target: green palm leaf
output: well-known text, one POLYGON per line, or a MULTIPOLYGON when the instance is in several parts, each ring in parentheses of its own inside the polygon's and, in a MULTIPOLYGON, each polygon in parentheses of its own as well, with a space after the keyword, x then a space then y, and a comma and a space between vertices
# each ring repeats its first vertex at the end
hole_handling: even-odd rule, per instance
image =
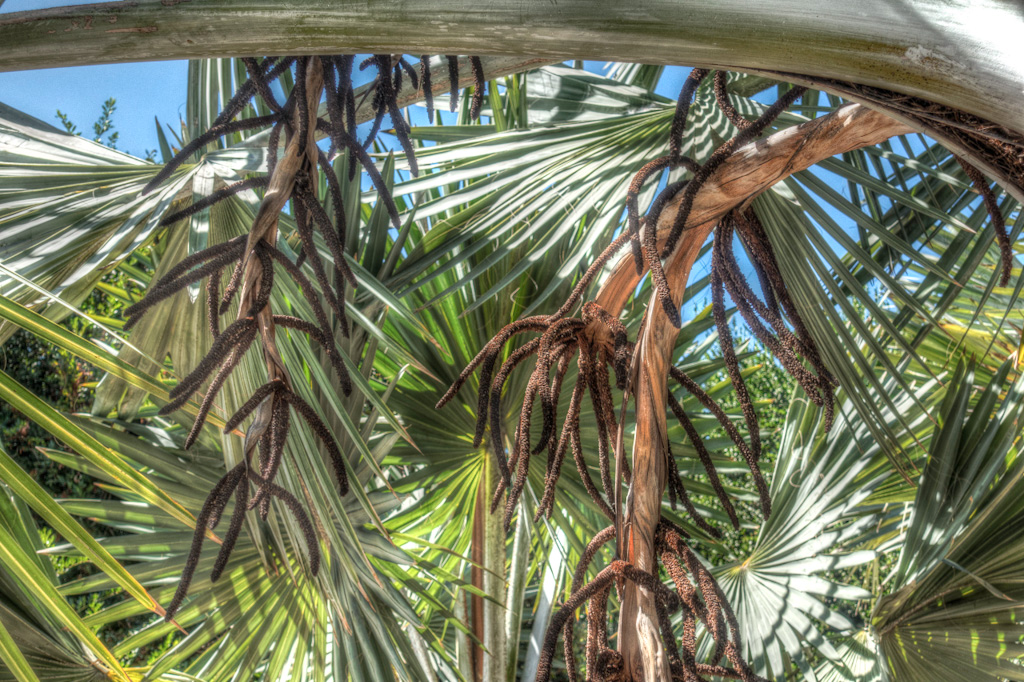
MULTIPOLYGON (((836 423, 831 433, 824 433, 820 421, 820 409, 796 394, 783 427, 780 454, 774 469, 771 490, 774 513, 762 524, 750 553, 713 569, 737 614, 748 659, 760 674, 773 678, 785 675, 793 663, 806 672, 811 668, 807 648, 826 658, 839 659, 841 654, 821 631, 852 631, 857 624, 832 604, 837 600, 862 600, 872 597, 864 588, 844 585, 827 576, 831 574, 875 559, 875 550, 857 549, 880 520, 864 503, 891 474, 882 447, 860 421, 850 400, 840 393, 836 423)), ((938 386, 930 381, 917 388, 917 399, 903 395, 894 402, 917 434, 925 434, 931 422, 918 404, 935 402, 938 386)), ((890 424, 896 424, 897 416, 891 412, 886 415, 890 424)))
POLYGON ((0 666, 0 680, 97 680, 131 680, 114 653, 102 644, 94 632, 72 608, 57 589, 57 577, 49 561, 37 553, 42 547, 36 526, 26 505, 12 495, 10 489, 0 483, 0 627, 2 631, 0 649, 6 667, 0 666))
POLYGON ((880 643, 879 654, 885 670, 895 679, 918 679, 925 675, 941 680, 1024 679, 1016 660, 1024 653, 1020 640, 1020 609, 1024 596, 1020 588, 1019 567, 1024 545, 1024 534, 1016 521, 1022 512, 1020 489, 1024 464, 1016 454, 1015 444, 1021 431, 1023 381, 1019 376, 1008 388, 1003 385, 1012 364, 1005 363, 994 381, 981 392, 973 409, 969 409, 973 367, 960 365, 940 412, 940 427, 934 437, 913 510, 906 527, 906 535, 889 594, 879 601, 872 615, 872 628, 880 643))
MULTIPOLYGON (((335 164, 349 210, 348 254, 361 285, 349 297, 355 328, 341 348, 358 390, 344 398, 322 357, 301 334, 281 334, 281 355, 299 379, 296 388, 328 421, 346 454, 355 494, 342 500, 313 433, 297 425, 280 482, 310 507, 327 561, 318 579, 308 576, 301 528, 278 506, 266 523, 250 518, 228 573, 216 585, 200 577, 178 619, 191 632, 141 675, 211 679, 423 679, 467 673, 472 649, 483 645, 497 660, 495 678, 515 675, 525 593, 541 586, 550 600, 562 590, 549 574, 577 561, 588 538, 606 524, 573 472, 565 471, 552 519, 530 524, 543 478, 534 466, 512 543, 484 507, 496 480, 490 452, 472 445, 475 416, 474 382, 442 413, 431 407, 445 386, 500 326, 562 298, 594 254, 621 228, 628 175, 663 151, 673 106, 652 93, 660 67, 618 68, 610 79, 562 67, 549 67, 490 87, 491 124, 417 128, 423 174, 394 187, 406 222, 396 233, 348 175, 345 158, 335 164), (484 612, 484 625, 467 616, 466 595, 484 612)), ((1008 501, 1017 475, 1000 477, 1019 419, 1008 397, 992 425, 987 421, 1010 365, 994 366, 1017 346, 1003 325, 1020 292, 994 287, 993 235, 982 209, 949 154, 925 140, 903 138, 877 148, 854 151, 790 178, 755 200, 795 300, 844 391, 840 423, 830 436, 820 432, 818 411, 795 399, 772 489, 776 514, 761 527, 753 552, 717 572, 741 614, 744 641, 758 670, 781 676, 793 662, 811 676, 814 655, 827 658, 822 674, 850 674, 871 648, 865 641, 835 639, 832 631, 852 631, 857 624, 830 600, 867 597, 825 573, 865 561, 897 542, 894 515, 879 512, 879 502, 908 498, 884 459, 928 441, 945 348, 986 355, 977 377, 994 387, 975 399, 962 372, 946 383, 948 389, 891 593, 875 612, 881 657, 908 679, 944 659, 951 671, 967 670, 965 641, 992 636, 974 649, 974 666, 1011 678, 1013 613, 997 608, 1017 599, 1004 557, 1019 559, 1015 535, 1007 534, 998 556, 981 545, 1020 511, 1008 501), (925 635, 944 634, 947 659, 925 635)), ((137 194, 158 167, 81 142, 4 107, 0 112, 0 258, 12 274, 0 278, 3 316, 111 369, 92 408, 98 417, 151 418, 163 395, 159 372, 186 374, 207 348, 199 287, 160 305, 113 356, 52 325, 67 310, 23 283, 30 280, 73 306, 140 245, 159 258, 153 277, 187 254, 248 231, 259 196, 250 191, 162 231, 162 215, 263 167, 262 137, 235 136, 211 146, 148 198, 137 194)), ((108 572, 62 587, 64 594, 86 594, 120 584, 167 601, 191 539, 187 523, 224 467, 242 459, 240 439, 208 429, 193 454, 175 450, 187 413, 147 425, 66 417, 37 404, 8 380, 0 389, 77 446, 78 454, 49 452, 54 459, 101 478, 119 501, 65 501, 66 512, 99 519, 126 535, 50 548, 50 554, 99 558, 108 572)), ((694 314, 677 339, 676 357, 716 395, 731 387, 711 380, 718 368, 710 317, 699 301, 707 282, 699 279, 685 293, 694 314)), ((185 140, 211 121, 243 71, 236 60, 193 62, 185 140)), ((688 153, 699 159, 736 131, 716 107, 707 83, 694 103, 688 153)), ((218 412, 229 415, 264 379, 263 367, 250 356, 226 385, 218 412)), ((731 75, 730 89, 739 112, 750 117, 765 108, 754 96, 775 85, 762 77, 731 75)), ((85 619, 89 628, 145 613, 145 601, 125 600, 85 619)), ((813 92, 776 126, 793 126, 839 104, 813 92)), ((175 632, 172 624, 153 622, 114 649, 118 657, 175 632)), ((296 285, 285 281, 274 290, 274 310, 310 316, 296 285)), ((11 559, 22 579, 46 577, 47 563, 25 552, 11 559)), ((689 489, 709 494, 686 445, 676 448, 689 489)), ((14 669, 25 668, 8 641, 18 630, 0 628, 0 652, 14 669)), ((380 165, 389 182, 405 162, 388 157, 380 165)), ((204 578, 218 548, 207 542, 199 567, 204 578)), ((713 419, 698 417, 697 430, 715 444, 713 419)), ((1000 203, 1012 226, 1020 207, 1005 194, 1000 203)), ((51 600, 44 609, 89 635, 51 600)), ((508 383, 509 397, 523 394, 522 371, 508 383)), ((519 406, 507 399, 501 419, 511 425, 519 406)), ((623 320, 635 330, 642 312, 635 304, 623 320)), ((155 279, 123 264, 142 287, 155 279)), ((585 412, 583 434, 592 439, 597 425, 585 412)), ((652 289, 645 280, 633 300, 646 301, 652 289)), ((543 632, 547 618, 539 608, 533 630, 543 632)), ((658 184, 651 181, 640 200, 649 203, 658 184)), ((284 250, 292 225, 282 220, 284 250)))
MULTIPOLYGON (((153 210, 166 209, 174 200, 181 183, 176 182, 143 199, 138 193, 159 167, 62 131, 0 104, 0 244, 0 260, 16 273, 57 294, 72 306, 78 306, 102 275, 130 250, 149 239, 158 224, 153 210)), ((68 314, 65 308, 37 300, 37 294, 6 275, 0 277, 0 293, 21 303, 40 305, 42 314, 58 320, 68 314)))
MULTIPOLYGON (((294 464, 283 474, 281 484, 310 504, 331 559, 317 581, 304 578, 302 530, 280 509, 268 525, 249 521, 248 567, 256 590, 271 584, 259 573, 269 570, 287 577, 273 581, 272 597, 212 615, 208 625, 204 609, 193 610, 193 623, 201 631, 166 654, 147 675, 154 678, 189 661, 195 652, 231 632, 214 650, 233 656, 240 650, 276 651, 272 660, 259 656, 229 659, 249 671, 266 665, 279 670, 289 660, 273 644, 285 631, 297 638, 291 645, 322 677, 326 658, 313 663, 312 654, 325 651, 324 628, 334 622, 333 632, 375 633, 356 656, 342 656, 339 671, 349 669, 354 676, 377 678, 387 669, 402 679, 425 679, 425 670, 412 651, 402 625, 416 622, 416 615, 391 581, 415 582, 394 562, 409 563, 406 554, 379 538, 380 514, 401 502, 396 496, 364 493, 369 480, 387 481, 379 463, 389 447, 384 442, 368 443, 378 420, 408 439, 403 427, 384 403, 388 390, 372 369, 385 352, 419 363, 380 331, 385 319, 406 320, 418 334, 425 331, 400 301, 365 273, 382 268, 383 252, 355 263, 361 282, 358 324, 343 348, 358 391, 343 400, 331 371, 303 334, 279 334, 279 349, 286 363, 297 368, 296 390, 312 405, 317 405, 350 458, 350 477, 360 481, 351 500, 340 500, 315 436, 300 424, 285 456, 294 464), (313 604, 297 622, 277 620, 251 641, 234 629, 264 608, 278 614, 283 605, 313 604)), ((79 453, 92 454, 92 462, 64 453, 47 453, 104 481, 136 509, 78 506, 82 512, 106 515, 133 539, 100 541, 99 548, 130 563, 129 572, 148 562, 160 561, 165 576, 181 570, 192 534, 181 522, 199 507, 224 464, 241 458, 239 438, 206 434, 200 440, 206 452, 198 479, 192 466, 181 472, 181 453, 143 446, 140 438, 160 433, 125 424, 125 431, 101 429, 91 421, 72 421, 34 404, 35 413, 53 428, 72 434, 79 453), (171 496, 185 508, 138 508, 150 495, 158 479, 160 495, 171 496), (113 478, 108 463, 115 457, 138 467, 113 478)), ((159 382, 138 380, 138 374, 156 375, 165 368, 183 375, 195 365, 208 344, 202 310, 204 292, 193 303, 186 292, 165 303, 137 329, 115 358, 55 328, 11 300, 9 316, 79 353, 123 371, 108 374, 100 386, 94 411, 101 415, 153 416, 147 395, 158 401, 167 394, 159 382)), ((157 223, 169 208, 261 168, 263 150, 240 146, 210 150, 171 177, 163 204, 148 199, 136 209, 147 213, 145 230, 131 234, 113 225, 119 248, 107 252, 111 266, 157 233, 157 223)), ((153 251, 157 274, 190 252, 248 231, 258 199, 251 191, 169 228, 153 251)), ((194 64, 190 70, 190 121, 213 115, 232 87, 231 61, 194 64)), ((39 149, 55 171, 42 179, 51 208, 81 199, 64 191, 60 152, 82 146, 78 138, 38 130, 42 124, 22 130, 25 139, 34 135, 50 145, 39 149)), ((218 414, 231 414, 263 380, 263 370, 254 358, 247 358, 225 388, 218 414)), ((348 182, 343 160, 338 170, 350 206, 349 227, 356 239, 372 242, 387 234, 387 224, 373 218, 363 232, 358 182, 348 182)), ((280 276, 274 299, 274 310, 311 317, 297 285, 280 276)), ((124 194, 106 200, 107 212, 133 199, 157 167, 146 165, 122 182, 124 194)), ((166 636, 175 626, 154 623, 117 648, 119 655, 166 636)), ((0 209, 12 233, 23 231, 28 214, 12 202, 0 209)), ((176 417, 159 423, 164 447, 182 434, 176 417)), ((122 604, 100 617, 105 623, 140 613, 122 604)), ((57 272, 44 285, 58 290, 71 285, 57 272)), ((12 384, 4 397, 31 404, 12 384)), ((135 269, 129 272, 143 287, 153 278, 135 269)), ((166 603, 173 589, 153 591, 156 601, 166 603)), ((12 163, 9 175, 17 180, 25 171, 12 163)), ((33 303, 14 289, 8 298, 33 303)), ((333 639, 329 645, 338 651, 349 643, 333 639)), ((18 262, 4 259, 20 277, 18 262)), ((80 283, 86 293, 97 278, 80 283)), ((76 555, 78 550, 68 546, 58 552, 76 555)), ((219 595, 222 604, 236 585, 219 595)), ((193 592, 211 588, 199 581, 193 592)), ((305 675, 306 665, 291 674, 305 675)))
MULTIPOLYGON (((399 610, 404 618, 413 616, 389 582, 401 568, 383 563, 410 562, 401 551, 374 541, 375 532, 359 526, 355 531, 374 564, 389 580, 352 582, 336 559, 328 570, 334 589, 326 590, 321 579, 311 580, 303 566, 304 544, 286 511, 275 507, 267 523, 258 523, 258 534, 244 533, 222 578, 214 584, 207 576, 220 548, 214 543, 205 543, 190 597, 175 618, 190 633, 146 669, 147 678, 154 679, 174 668, 202 679, 224 679, 239 669, 245 673, 288 663, 292 675, 325 674, 324 646, 341 647, 343 642, 332 640, 325 646, 322 633, 333 622, 344 631, 378 632, 385 640, 369 643, 361 655, 344 663, 340 669, 363 675, 386 666, 396 666, 407 680, 424 675, 406 642, 394 639, 400 624, 386 613, 399 610), (296 660, 282 661, 281 647, 300 654, 296 660), (273 614, 271 625, 264 621, 267 614, 273 614), (340 621, 330 617, 335 608, 340 621)), ((95 520, 126 533, 101 540, 102 548, 121 559, 129 573, 161 603, 166 603, 177 587, 178 577, 193 535, 184 525, 116 485, 108 489, 124 501, 65 500, 61 504, 65 511, 95 520)), ((78 423, 104 443, 117 444, 122 453, 196 512, 209 488, 224 471, 219 452, 202 449, 189 453, 157 444, 121 429, 133 429, 129 423, 118 427, 83 418, 78 423)), ((138 647, 161 641, 178 630, 174 624, 155 620, 112 649, 116 656, 127 656, 138 647)), ((87 625, 96 628, 146 613, 138 602, 122 601, 85 618, 87 625)), ((60 591, 68 596, 101 592, 117 585, 112 576, 101 573, 65 584, 60 591)), ((77 548, 69 543, 45 550, 51 556, 81 556, 77 548)), ((59 456, 62 463, 103 476, 103 471, 87 469, 79 457, 59 456)), ((344 513, 358 514, 359 502, 347 500, 344 513)), ((348 560, 356 569, 364 559, 353 561, 355 552, 347 550, 348 560)), ((224 518, 233 512, 229 505, 224 518)))

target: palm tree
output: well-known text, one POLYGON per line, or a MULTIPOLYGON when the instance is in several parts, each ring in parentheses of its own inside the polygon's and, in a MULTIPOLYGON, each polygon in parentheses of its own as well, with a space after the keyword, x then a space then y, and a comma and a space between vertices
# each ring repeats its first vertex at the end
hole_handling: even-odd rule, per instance
MULTIPOLYGON (((243 624, 189 668, 217 680, 254 641, 269 657, 248 656, 244 664, 276 672, 292 662, 284 647, 269 648, 286 630, 313 670, 326 670, 328 659, 317 651, 347 651, 332 663, 357 676, 427 677, 446 666, 483 679, 514 676, 518 621, 487 605, 501 601, 521 612, 521 587, 533 571, 560 571, 552 547, 565 546, 572 565, 599 519, 572 490, 559 496, 559 518, 531 536, 529 495, 521 503, 506 594, 499 575, 505 570, 504 535, 479 512, 496 479, 489 457, 470 446, 473 426, 469 409, 439 415, 425 409, 452 371, 505 323, 562 296, 577 271, 619 224, 625 188, 619 168, 635 168, 659 152, 672 110, 650 94, 650 71, 619 82, 553 70, 527 76, 527 86, 559 104, 559 115, 548 126, 531 119, 523 86, 510 81, 504 99, 491 97, 494 126, 416 131, 423 139, 462 140, 421 151, 420 164, 433 172, 394 188, 397 196, 419 199, 400 233, 388 235, 383 209, 350 210, 350 226, 365 219, 365 230, 352 232, 361 287, 355 303, 361 330, 343 350, 364 380, 350 399, 341 400, 333 386, 320 357, 299 339, 289 341, 294 364, 316 372, 309 394, 363 463, 359 479, 372 490, 346 503, 315 483, 327 477, 315 446, 289 451, 296 468, 288 487, 299 494, 308 488, 311 507, 323 525, 338 562, 308 590, 259 592, 232 612, 243 624), (281 610, 271 598, 310 614, 333 613, 337 618, 290 622, 260 616, 281 610), (395 568, 409 555, 383 544, 360 524, 374 523, 418 557, 412 569, 395 568), (421 497, 422 508, 387 514, 389 486, 421 497), (473 522, 447 531, 439 544, 436 525, 462 509, 473 522), (450 624, 424 630, 425 643, 398 621, 450 624), (475 607, 468 641, 452 633, 475 607), (405 468, 398 480, 377 461, 405 468), (463 576, 466 554, 481 568, 463 576), (478 597, 466 606, 459 584, 478 597), (333 638, 341 626, 358 638, 333 638), (483 643, 489 655, 476 655, 475 639, 483 643), (396 593, 380 575, 406 588, 396 593)), ((956 318, 948 316, 961 288, 979 297, 978 310, 1011 310, 1017 294, 991 285, 993 231, 960 172, 947 152, 925 140, 902 137, 899 146, 822 146, 823 168, 847 181, 858 200, 847 200, 819 173, 800 170, 754 202, 768 232, 788 247, 779 251, 779 263, 831 365, 840 374, 850 415, 875 441, 901 443, 914 423, 895 395, 905 393, 914 407, 930 404, 909 372, 941 372, 919 349, 956 318), (835 223, 836 210, 857 220, 858 240, 835 223), (872 286, 884 286, 893 304, 880 304, 870 295, 872 286)), ((24 260, 33 273, 7 269, 10 316, 104 361, 112 375, 98 397, 98 414, 136 417, 145 393, 164 400, 167 391, 148 377, 170 349, 175 367, 190 368, 203 353, 202 319, 188 307, 168 304, 166 316, 135 332, 117 358, 69 337, 19 306, 39 297, 19 275, 74 302, 95 283, 89 263, 113 264, 157 232, 159 217, 183 195, 200 196, 261 166, 260 140, 229 139, 235 146, 211 151, 153 198, 133 198, 155 171, 127 157, 76 146, 9 112, 7 129, 45 150, 34 152, 36 196, 52 198, 45 207, 15 208, 6 222, 13 235, 25 221, 46 221, 52 234, 81 239, 69 262, 24 260), (68 192, 87 175, 106 195, 82 204, 68 192), (146 372, 134 368, 147 357, 159 360, 146 372), (83 217, 97 227, 73 234, 83 217), (107 176, 93 181, 99 164, 107 176)), ((238 201, 199 215, 164 248, 162 262, 243 231, 257 197, 242 195, 238 201)), ((127 499, 159 510, 179 535, 200 501, 169 481, 155 485, 124 469, 113 481, 132 493, 127 499)), ((302 565, 302 532, 284 518, 267 528, 252 524, 254 566, 302 565)), ((692 113, 705 137, 692 140, 696 157, 733 133, 705 88, 692 113)), ((706 314, 691 334, 668 338, 660 363, 691 356, 694 376, 710 374, 699 334, 710 323, 706 314)), ((103 470, 124 464, 102 445, 96 447, 63 419, 38 407, 36 415, 89 453, 103 470)), ((908 129, 868 113, 846 109, 848 128, 867 131, 881 142, 908 129)), ((803 650, 798 637, 789 637, 758 669, 774 676, 803 650)), ((805 107, 778 121, 780 126, 820 127, 816 112, 827 100, 808 96, 805 107)), ((226 414, 258 385, 254 367, 227 387, 226 414)), ((171 668, 230 624, 221 621, 161 661, 171 668)), ((209 442, 212 461, 240 461, 237 439, 209 442)), ((733 95, 752 95, 771 83, 750 77, 732 83, 733 95)), ((608 291, 635 289, 631 275, 610 274, 608 291)), ((232 69, 230 62, 198 64, 195 78, 232 69)), ((676 294, 684 292, 687 266, 672 269, 676 294)), ((158 459, 140 461, 120 452, 159 480, 158 459)), ((161 555, 166 576, 176 551, 169 543, 161 555)), ((119 576, 126 589, 141 566, 133 564, 119 576)), ((274 305, 303 307, 295 290, 274 305)), ((763 106, 744 98, 739 113, 753 115, 763 106)), ((156 610, 139 586, 136 609, 156 610)), ((645 334, 665 334, 654 311, 645 334)), ((1004 195, 1001 211, 1012 218, 1017 203, 1004 195)), ((832 518, 838 521, 856 504, 845 499, 832 518)), ((995 122, 1010 122, 1006 114, 977 107, 995 122)), ((690 263, 698 257, 704 238, 694 240, 690 263)), ((43 313, 61 317, 60 306, 50 302, 43 313)), ((638 393, 658 405, 658 389, 638 393)), ((824 523, 803 535, 828 535, 824 523)), ((640 309, 623 318, 639 326, 640 309)), ((196 103, 208 122, 216 113, 196 103)), ((345 192, 357 198, 359 186, 349 183, 345 192)), ((802 626, 800 638, 821 637, 802 626)), ((149 573, 150 589, 163 577, 149 573)), ((206 619, 199 603, 192 617, 206 619)), ((647 282, 635 301, 651 293, 647 282)))

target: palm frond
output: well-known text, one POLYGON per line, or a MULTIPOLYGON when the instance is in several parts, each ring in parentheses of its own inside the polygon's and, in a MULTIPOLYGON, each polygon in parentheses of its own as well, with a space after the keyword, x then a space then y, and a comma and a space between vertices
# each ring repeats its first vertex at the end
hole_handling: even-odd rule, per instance
POLYGON ((1024 652, 1019 640, 1022 594, 1018 573, 1024 542, 1018 521, 1024 512, 1020 490, 1024 465, 1014 447, 1021 433, 1023 379, 1019 376, 1007 386, 1011 362, 1007 362, 979 395, 973 409, 968 408, 973 386, 973 366, 960 366, 939 412, 940 424, 932 443, 889 592, 875 607, 871 621, 884 667, 896 679, 930 675, 941 680, 1024 679, 1016 661, 1024 652))
MULTIPOLYGON (((866 504, 876 489, 891 476, 883 449, 859 418, 848 396, 839 394, 836 425, 826 434, 820 424, 820 410, 800 395, 795 394, 784 424, 779 456, 772 475, 772 516, 762 524, 750 552, 714 569, 722 587, 737 613, 749 662, 763 675, 772 678, 786 675, 793 663, 806 672, 812 667, 807 649, 830 660, 842 657, 825 632, 852 632, 858 624, 833 604, 838 600, 858 601, 872 598, 862 587, 842 584, 828 576, 872 560, 877 556, 873 549, 859 549, 879 525, 878 509, 866 504)), ((933 380, 916 388, 917 398, 899 394, 892 381, 884 388, 896 394, 895 407, 920 437, 931 427, 927 411, 920 406, 933 404, 942 391, 933 380)), ((897 415, 892 411, 885 412, 889 424, 897 423, 897 415)), ((909 445, 914 436, 905 437, 909 445)))

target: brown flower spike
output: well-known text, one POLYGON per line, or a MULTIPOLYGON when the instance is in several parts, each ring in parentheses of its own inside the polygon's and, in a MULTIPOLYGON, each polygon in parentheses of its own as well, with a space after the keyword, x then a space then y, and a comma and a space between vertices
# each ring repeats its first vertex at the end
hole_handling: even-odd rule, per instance
MULTIPOLYGON (((163 415, 179 409, 206 384, 200 407, 184 447, 195 443, 222 386, 257 339, 267 367, 267 381, 226 420, 226 434, 253 417, 245 433, 244 460, 230 469, 211 491, 199 513, 193 541, 178 588, 165 613, 168 620, 179 610, 188 592, 208 529, 215 528, 233 497, 235 506, 211 575, 214 581, 223 573, 243 527, 245 512, 255 508, 265 520, 272 499, 278 500, 294 516, 307 542, 310 573, 316 576, 320 563, 319 541, 307 514, 295 496, 275 483, 294 415, 302 419, 322 444, 331 461, 340 495, 349 491, 347 462, 331 432, 316 410, 295 391, 275 343, 278 325, 306 335, 317 343, 335 371, 343 394, 353 388, 344 357, 335 345, 335 332, 328 308, 343 336, 350 334, 345 308, 345 285, 357 286, 345 256, 346 230, 342 193, 329 156, 344 150, 366 170, 394 224, 399 225, 397 208, 368 152, 385 114, 390 114, 394 129, 415 173, 414 151, 396 99, 404 73, 416 88, 420 77, 400 55, 374 55, 360 68, 377 67, 374 91, 375 122, 366 141, 357 141, 351 55, 244 59, 248 77, 209 129, 184 147, 143 190, 147 193, 170 176, 195 153, 217 138, 231 133, 269 127, 268 175, 247 178, 219 190, 162 220, 170 226, 243 190, 262 189, 265 193, 250 233, 188 256, 151 287, 144 298, 126 310, 128 330, 155 304, 206 278, 207 318, 213 342, 205 358, 171 391, 171 401, 160 410, 163 415), (271 302, 276 265, 298 284, 315 320, 272 313, 271 302), (278 248, 278 215, 289 201, 293 210, 301 249, 295 261, 278 248), (294 86, 284 103, 277 102, 270 85, 294 66, 294 86), (271 114, 235 120, 254 96, 261 97, 271 114), (238 299, 237 318, 221 330, 220 319, 238 299), (332 143, 328 154, 317 147, 316 132, 322 132, 332 143), (330 274, 317 247, 318 234, 330 255, 330 274), (321 174, 326 179, 327 195, 323 200, 316 194, 321 174), (327 119, 316 116, 322 96, 326 98, 327 119), (222 277, 229 267, 231 274, 221 294, 222 277), (279 157, 282 134, 285 152, 279 157)), ((482 86, 482 70, 476 58, 472 62, 478 85, 482 86)), ((483 87, 478 87, 473 113, 479 111, 483 87)))
MULTIPOLYGON (((535 315, 512 322, 492 338, 439 401, 438 408, 452 400, 479 367, 476 445, 480 445, 489 426, 492 450, 502 475, 491 506, 494 511, 505 497, 504 522, 508 530, 527 481, 531 457, 547 451, 547 469, 537 517, 552 514, 557 483, 567 452, 571 449, 581 481, 597 508, 615 523, 591 540, 577 569, 568 601, 551 621, 542 651, 537 682, 548 680, 558 638, 563 637, 568 678, 575 682, 579 675, 572 647, 574 612, 586 603, 588 626, 586 649, 587 679, 628 682, 625 660, 608 645, 606 610, 612 589, 633 581, 654 594, 661 638, 674 680, 698 682, 717 675, 752 682, 760 681, 742 657, 737 621, 716 582, 684 542, 685 532, 663 519, 658 532, 656 553, 675 585, 675 593, 653 575, 618 559, 584 585, 584 575, 600 547, 615 537, 621 521, 616 510, 622 483, 630 480, 629 468, 622 456, 614 478, 610 461, 622 444, 611 379, 627 401, 636 350, 622 321, 593 301, 584 302, 577 317, 570 316, 601 269, 628 241, 638 275, 648 268, 658 300, 675 327, 681 324, 661 263, 680 236, 696 194, 712 174, 737 148, 760 135, 804 90, 792 88, 753 122, 742 119, 730 103, 723 74, 715 74, 715 99, 739 132, 700 164, 680 153, 691 98, 710 72, 697 69, 684 83, 669 136, 669 153, 644 165, 633 178, 626 195, 627 227, 587 269, 561 308, 550 316, 535 315), (501 395, 511 373, 530 356, 536 357, 506 459, 501 395), (584 455, 580 418, 588 393, 597 428, 598 487, 584 455), (637 202, 644 183, 675 167, 688 171, 691 178, 667 184, 642 218, 637 202), (667 201, 681 191, 683 200, 666 245, 659 248, 654 228, 667 201), (711 662, 696 662, 696 623, 700 621, 716 642, 711 662), (558 404, 563 386, 572 386, 567 412, 558 430, 558 404), (499 366, 505 348, 523 334, 540 334, 515 348, 499 366), (669 615, 682 609, 682 641, 677 641, 669 615), (540 429, 534 429, 536 402, 540 403, 540 429)), ((681 369, 670 368, 669 375, 719 421, 751 472, 765 518, 771 513, 768 486, 759 468, 760 442, 756 412, 741 375, 728 324, 725 292, 756 335, 816 403, 825 407, 827 424, 832 422, 834 377, 828 372, 787 291, 767 235, 754 213, 749 210, 728 215, 716 230, 712 258, 711 285, 714 317, 725 364, 746 421, 749 443, 723 409, 681 369), (741 273, 732 245, 737 234, 758 275, 764 301, 755 293, 741 273)), ((682 404, 670 392, 668 405, 695 449, 713 489, 735 528, 740 521, 706 446, 682 404)), ((709 535, 721 536, 695 509, 669 449, 668 492, 673 507, 680 500, 696 526, 709 535)))

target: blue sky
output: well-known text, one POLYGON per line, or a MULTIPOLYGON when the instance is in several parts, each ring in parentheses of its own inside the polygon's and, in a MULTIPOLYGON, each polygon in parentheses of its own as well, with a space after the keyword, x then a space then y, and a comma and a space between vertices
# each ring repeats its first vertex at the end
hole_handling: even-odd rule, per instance
POLYGON ((175 124, 184 111, 186 97, 187 61, 171 61, 113 65, 62 68, 22 72, 0 73, 0 101, 48 123, 61 127, 55 113, 58 109, 68 115, 85 137, 92 135, 92 125, 99 117, 103 102, 110 97, 116 98, 117 108, 113 117, 115 128, 120 134, 118 148, 144 158, 146 149, 158 149, 154 117, 165 123, 175 124))
MULTIPOLYGON (((158 149, 154 118, 177 129, 177 122, 184 113, 187 88, 187 60, 172 61, 62 68, 20 72, 0 73, 0 101, 55 126, 61 125, 56 115, 57 110, 65 113, 83 135, 91 136, 93 123, 99 118, 103 102, 112 97, 118 104, 113 120, 119 135, 118 148, 143 158, 146 151, 158 149)), ((77 4, 67 0, 2 0, 1 14, 77 4)), ((687 69, 672 66, 659 85, 658 92, 673 99, 677 96, 687 69)), ((585 66, 589 71, 601 72, 605 63, 587 61, 585 66)))
MULTIPOLYGON (((33 71, 0 73, 0 101, 53 125, 60 127, 56 114, 57 108, 67 114, 84 135, 91 133, 93 124, 99 116, 103 102, 111 96, 118 101, 113 123, 120 134, 119 148, 138 156, 144 156, 144 149, 158 149, 153 116, 159 117, 160 121, 174 124, 184 110, 186 95, 187 61, 171 61, 49 69, 33 71)), ((5 0, 0 10, 0 14, 73 4, 69 2, 34 0, 5 0)))
MULTIPOLYGON (((66 114, 85 136, 92 137, 92 124, 99 117, 104 100, 113 97, 118 103, 113 119, 115 128, 119 132, 118 148, 139 157, 145 157, 146 151, 159 149, 155 120, 177 129, 179 118, 185 114, 187 87, 188 61, 173 61, 63 68, 21 72, 0 73, 0 101, 52 125, 61 126, 56 114, 58 109, 66 114)), ((656 92, 670 99, 676 99, 689 67, 668 67, 659 82, 656 92)), ((4 0, 0 14, 72 4, 64 0, 4 0)), ((841 196, 850 197, 846 181, 827 173, 822 176, 841 196)), ((827 213, 849 233, 854 234, 853 221, 826 205, 827 213)), ((605 62, 589 61, 584 64, 587 71, 605 73, 605 62)), ((697 264, 696 274, 706 274, 707 262, 697 264)), ((828 236, 828 244, 842 256, 843 250, 828 236)), ((412 113, 416 122, 422 122, 424 114, 414 108, 412 113)), ((454 117, 444 112, 446 121, 454 117)), ((0 65, 4 58, 0 47, 0 65)), ((391 124, 386 120, 385 129, 391 124)))
MULTIPOLYGON (((59 110, 75 123, 83 136, 92 137, 92 124, 99 116, 104 101, 112 96, 118 103, 112 120, 119 135, 117 147, 141 158, 146 156, 146 151, 159 149, 155 119, 177 130, 179 118, 185 114, 187 90, 188 64, 186 60, 62 68, 20 72, 0 73, 0 101, 57 127, 61 125, 55 113, 59 110)), ((675 99, 690 68, 686 67, 667 67, 658 84, 656 92, 670 99, 675 99)), ((6 0, 0 9, 3 13, 72 3, 34 0, 6 0)), ((586 60, 584 67, 590 72, 605 73, 606 62, 586 60)), ((422 124, 425 117, 424 109, 413 108, 410 112, 415 122, 422 124)), ((442 109, 443 119, 454 121, 455 116, 442 109)), ((385 135, 385 142, 397 147, 394 140, 385 135)), ((697 270, 706 269, 706 264, 700 263, 697 270)), ((356 72, 356 82, 364 80, 356 72)), ((366 178, 365 189, 372 186, 366 178)), ((391 122, 385 119, 385 130, 391 122)))

